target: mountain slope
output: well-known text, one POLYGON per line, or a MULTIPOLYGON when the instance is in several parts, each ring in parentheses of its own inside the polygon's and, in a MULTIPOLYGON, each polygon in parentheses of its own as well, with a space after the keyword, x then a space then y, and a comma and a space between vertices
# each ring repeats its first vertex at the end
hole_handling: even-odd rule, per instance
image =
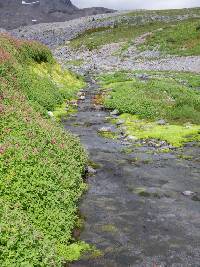
POLYGON ((108 9, 102 8, 95 8, 79 9, 75 6, 74 6, 70 0, 51 0, 53 1, 44 0, 32 1, 28 0, 24 1, 18 0, 14 1, 10 0, 0 0, 0 24, 2 28, 9 29, 13 29, 21 26, 30 25, 38 23, 48 22, 65 21, 84 16, 93 15, 100 13, 112 12, 113 11, 108 9))

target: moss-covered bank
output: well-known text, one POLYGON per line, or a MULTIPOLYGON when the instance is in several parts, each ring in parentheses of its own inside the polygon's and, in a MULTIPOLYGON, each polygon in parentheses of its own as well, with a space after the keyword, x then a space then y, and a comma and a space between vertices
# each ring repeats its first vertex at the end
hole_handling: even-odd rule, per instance
POLYGON ((198 89, 199 85, 199 75, 184 73, 156 72, 148 72, 144 73, 140 72, 122 72, 104 75, 100 77, 101 83, 104 90, 108 89, 108 94, 104 102, 105 106, 110 109, 117 109, 121 115, 120 117, 124 122, 128 134, 135 137, 135 139, 154 139, 164 140, 176 147, 178 147, 189 141, 196 141, 200 140, 200 93, 198 89))

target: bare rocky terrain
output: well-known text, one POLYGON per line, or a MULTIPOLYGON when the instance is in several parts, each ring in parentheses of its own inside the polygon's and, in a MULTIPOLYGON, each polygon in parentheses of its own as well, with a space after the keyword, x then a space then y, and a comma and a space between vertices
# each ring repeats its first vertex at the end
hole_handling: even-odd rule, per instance
POLYGON ((31 25, 48 22, 54 22, 71 20, 76 18, 104 13, 109 13, 114 11, 101 7, 99 7, 80 9, 73 5, 70 0, 53 0, 49 1, 45 0, 33 1, 28 0, 26 1, 18 0, 12 1, 14 0, 0 0, 0 26, 8 30, 20 27, 21 26, 31 25))

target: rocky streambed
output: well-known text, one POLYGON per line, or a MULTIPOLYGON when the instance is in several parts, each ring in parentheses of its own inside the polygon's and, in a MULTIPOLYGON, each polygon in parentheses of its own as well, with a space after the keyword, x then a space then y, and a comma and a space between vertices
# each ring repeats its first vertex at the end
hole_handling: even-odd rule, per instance
POLYGON ((86 96, 79 101, 77 114, 63 121, 65 128, 80 137, 81 142, 88 151, 91 161, 95 163, 96 171, 92 170, 88 180, 88 191, 83 198, 80 205, 81 212, 85 219, 85 226, 79 238, 85 241, 101 250, 102 255, 92 259, 85 258, 71 265, 75 267, 84 266, 90 267, 110 266, 114 267, 141 266, 149 267, 156 266, 165 266, 198 267, 200 260, 200 236, 199 226, 200 218, 199 205, 200 183, 199 176, 200 172, 198 148, 189 143, 183 150, 178 149, 167 153, 160 153, 157 147, 148 142, 139 146, 124 137, 120 129, 120 125, 115 126, 108 122, 108 117, 118 117, 115 113, 111 113, 95 103, 95 97, 99 92, 98 85, 89 79, 88 88, 82 93, 86 96), (114 132, 113 138, 107 138, 99 133, 102 128, 114 132))

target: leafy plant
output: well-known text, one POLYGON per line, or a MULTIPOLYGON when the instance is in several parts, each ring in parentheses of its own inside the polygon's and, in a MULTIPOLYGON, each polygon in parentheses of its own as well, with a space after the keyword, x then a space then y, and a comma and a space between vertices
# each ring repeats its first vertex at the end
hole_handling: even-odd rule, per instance
MULTIPOLYGON (((1 267, 32 266, 60 266, 72 257, 70 247, 72 239, 72 232, 77 220, 77 204, 80 197, 85 188, 82 178, 87 160, 87 156, 78 139, 62 129, 59 125, 47 118, 47 111, 54 109, 68 99, 72 98, 80 87, 84 85, 83 81, 70 73, 61 69, 55 62, 48 48, 36 43, 20 41, 5 35, 0 35, 0 49, 2 57, 0 64, 0 203, 1 207, 0 214, 0 263, 1 267)), ((82 249, 77 248, 83 244, 76 244, 78 254, 82 249)))

